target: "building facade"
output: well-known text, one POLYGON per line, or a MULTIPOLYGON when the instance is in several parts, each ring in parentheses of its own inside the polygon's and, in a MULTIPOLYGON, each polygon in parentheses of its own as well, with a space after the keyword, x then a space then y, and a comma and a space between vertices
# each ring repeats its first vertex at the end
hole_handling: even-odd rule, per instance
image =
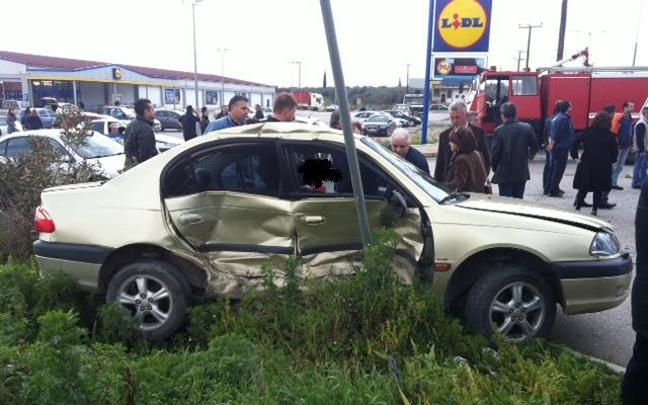
MULTIPOLYGON (((94 111, 101 106, 113 104, 117 101, 123 105, 131 105, 139 98, 149 98, 156 107, 180 109, 188 105, 195 105, 196 95, 194 73, 136 66, 25 54, 5 51, 0 51, 0 86, 2 90, 0 96, 4 100, 24 100, 35 106, 43 106, 48 98, 83 106, 87 111, 94 111)), ((227 104, 230 98, 237 94, 245 95, 252 104, 273 107, 276 87, 215 75, 198 73, 198 107, 206 106, 211 109, 217 109, 227 104)))

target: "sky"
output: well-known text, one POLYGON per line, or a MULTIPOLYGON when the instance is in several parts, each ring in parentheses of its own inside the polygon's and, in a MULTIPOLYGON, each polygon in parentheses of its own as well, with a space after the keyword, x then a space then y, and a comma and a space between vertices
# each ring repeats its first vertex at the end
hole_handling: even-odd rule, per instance
MULTIPOLYGON (((191 0, 21 0, 15 4, 11 19, 4 6, 3 31, 11 34, 0 36, 0 50, 79 59, 190 71, 194 70, 191 0)), ((221 54, 217 48, 224 48, 224 76, 282 87, 299 86, 299 65, 301 65, 301 87, 321 86, 324 72, 329 86, 334 85, 319 0, 202 0, 196 5, 197 59, 199 72, 221 75, 221 54)), ((425 71, 429 0, 331 0, 346 86, 396 86, 400 78, 405 85, 408 64, 410 78, 423 78, 425 71)), ((631 66, 636 37, 638 38, 637 65, 648 66, 648 0, 569 0, 565 47, 565 56, 590 46, 590 60, 596 66, 631 66), (638 29, 640 17, 645 23, 638 29)), ((562 0, 493 0, 488 66, 496 66, 500 69, 516 69, 519 50, 526 57, 527 30, 519 29, 519 25, 543 25, 533 30, 529 62, 532 69, 549 66, 555 62, 562 0)))

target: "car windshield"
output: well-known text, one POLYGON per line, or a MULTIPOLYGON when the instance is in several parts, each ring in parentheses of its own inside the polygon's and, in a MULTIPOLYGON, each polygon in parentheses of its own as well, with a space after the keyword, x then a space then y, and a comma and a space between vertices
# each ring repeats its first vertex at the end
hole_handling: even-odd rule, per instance
MULTIPOLYGON (((123 154, 123 147, 106 136, 98 134, 93 134, 95 135, 88 136, 84 145, 82 145, 76 149, 76 153, 80 156, 85 159, 98 158, 123 154)), ((74 151, 75 148, 68 144, 67 146, 74 151)))
POLYGON ((388 121, 388 117, 385 115, 380 114, 376 114, 369 117, 368 121, 371 122, 386 122, 388 121))
POLYGON ((128 119, 135 119, 136 117, 135 111, 133 109, 127 108, 123 108, 123 112, 127 115, 128 119))
POLYGON ((449 197, 452 197, 452 193, 443 185, 427 175, 415 166, 392 152, 380 144, 367 137, 363 137, 362 142, 384 157, 386 160, 409 178, 438 203, 449 201, 449 197))

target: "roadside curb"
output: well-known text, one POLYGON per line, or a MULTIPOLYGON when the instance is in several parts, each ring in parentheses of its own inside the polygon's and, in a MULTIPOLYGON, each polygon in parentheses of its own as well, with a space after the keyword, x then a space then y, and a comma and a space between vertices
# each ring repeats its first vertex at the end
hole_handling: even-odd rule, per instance
POLYGON ((605 360, 588 355, 567 347, 553 343, 549 343, 549 345, 558 348, 563 348, 570 352, 576 357, 583 358, 591 361, 597 363, 604 365, 609 369, 615 373, 622 375, 626 373, 626 368, 610 362, 605 360))

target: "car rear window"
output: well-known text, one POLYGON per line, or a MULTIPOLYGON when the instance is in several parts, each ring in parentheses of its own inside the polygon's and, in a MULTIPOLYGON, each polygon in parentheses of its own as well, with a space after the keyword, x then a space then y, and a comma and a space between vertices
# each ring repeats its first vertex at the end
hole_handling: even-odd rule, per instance
MULTIPOLYGON (((75 152, 80 156, 85 159, 97 158, 117 155, 123 153, 123 147, 117 143, 111 140, 106 136, 98 134, 96 134, 87 137, 85 144, 80 146, 75 152)), ((68 145, 71 149, 75 149, 69 145, 68 145)))

